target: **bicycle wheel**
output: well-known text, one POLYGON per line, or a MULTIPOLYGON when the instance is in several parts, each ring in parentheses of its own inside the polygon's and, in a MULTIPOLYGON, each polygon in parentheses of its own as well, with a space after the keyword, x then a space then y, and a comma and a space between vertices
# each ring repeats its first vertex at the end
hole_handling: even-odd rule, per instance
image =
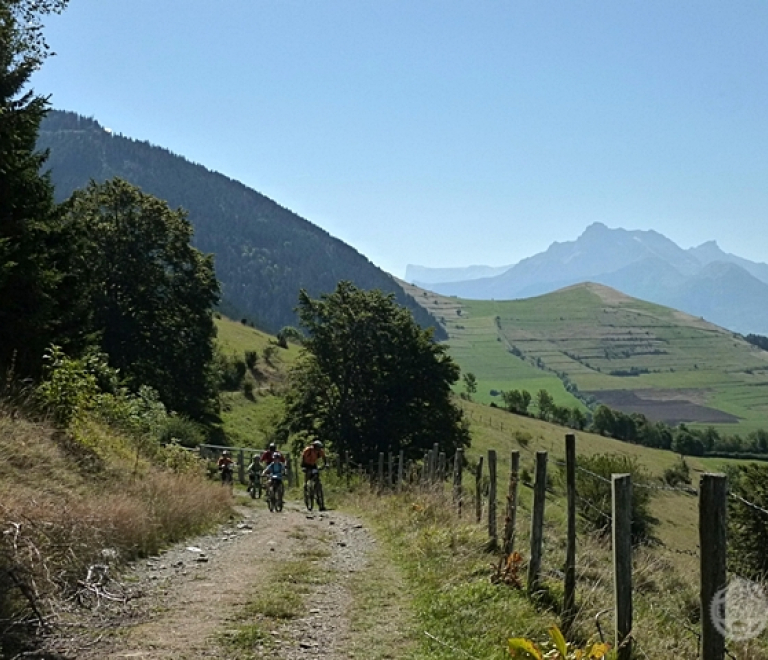
POLYGON ((256 499, 256 489, 257 487, 255 478, 251 483, 249 488, 249 492, 252 499, 256 499))
POLYGON ((318 507, 321 511, 326 509, 325 508, 324 495, 321 482, 318 481, 315 486, 315 497, 318 507))
POLYGON ((280 483, 277 488, 276 493, 276 500, 275 505, 276 511, 280 512, 283 510, 284 496, 284 487, 282 483, 280 483))
POLYGON ((267 486, 266 497, 267 502, 269 511, 274 511, 275 505, 275 499, 274 490, 271 486, 267 486))
POLYGON ((308 480, 304 487, 304 500, 306 507, 309 512, 313 510, 314 503, 313 482, 308 480))

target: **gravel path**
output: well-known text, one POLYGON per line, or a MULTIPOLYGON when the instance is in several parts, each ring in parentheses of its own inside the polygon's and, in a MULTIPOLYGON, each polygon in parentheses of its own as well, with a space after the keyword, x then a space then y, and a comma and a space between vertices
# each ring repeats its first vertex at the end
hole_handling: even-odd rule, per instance
POLYGON ((306 598, 307 615, 285 623, 278 632, 279 638, 284 641, 278 648, 276 656, 284 660, 298 660, 321 657, 328 658, 347 658, 350 633, 348 610, 352 598, 349 583, 350 576, 366 567, 373 542, 371 535, 357 519, 343 514, 326 512, 311 518, 311 524, 322 526, 327 524, 333 535, 330 558, 323 561, 323 569, 333 573, 332 579, 306 598))
POLYGON ((350 586, 354 576, 367 568, 376 543, 368 529, 355 517, 336 511, 310 514, 288 501, 282 513, 269 513, 262 502, 236 506, 237 518, 213 533, 186 541, 153 558, 138 563, 120 579, 120 589, 110 588, 130 596, 126 604, 104 601, 85 617, 82 611, 65 618, 64 632, 48 645, 64 657, 85 660, 108 659, 160 659, 193 660, 200 658, 255 659, 266 657, 294 660, 320 657, 331 660, 354 657, 355 634, 350 625, 350 608, 354 599, 350 586), (251 613, 253 620, 269 625, 273 640, 255 641, 249 649, 229 649, 221 640, 242 617, 248 599, 273 573, 277 567, 303 555, 308 547, 323 548, 317 556, 317 569, 329 577, 305 595, 301 616, 278 621, 266 620, 257 613, 251 613))

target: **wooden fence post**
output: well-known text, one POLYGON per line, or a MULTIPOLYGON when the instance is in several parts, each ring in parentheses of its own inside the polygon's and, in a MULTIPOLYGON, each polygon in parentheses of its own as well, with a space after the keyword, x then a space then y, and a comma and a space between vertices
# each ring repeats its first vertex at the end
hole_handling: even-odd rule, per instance
POLYGON ((540 573, 543 538, 543 528, 546 492, 547 463, 548 455, 546 451, 537 451, 536 458, 534 492, 534 500, 532 513, 530 558, 528 570, 527 593, 531 595, 538 590, 540 573))
POLYGON ((575 597, 576 581, 576 438, 574 434, 566 434, 565 438, 566 450, 566 469, 567 523, 566 555, 564 585, 564 597, 561 623, 564 631, 567 635, 575 619, 576 613, 575 597))
POLYGON ((381 492, 384 487, 384 460, 385 456, 384 452, 379 452, 378 464, 377 483, 378 491, 381 492))
POLYGON ((404 483, 404 475, 405 471, 404 464, 405 459, 404 456, 404 450, 400 450, 398 457, 398 468, 397 487, 398 491, 402 491, 404 483))
POLYGON ((503 549, 505 556, 511 555, 514 549, 516 518, 518 481, 519 469, 520 452, 517 450, 511 452, 510 461, 510 468, 508 485, 506 514, 505 518, 504 541, 504 545, 503 549))
POLYGON ((461 516, 463 495, 462 493, 463 459, 463 449, 459 447, 456 451, 454 462, 453 489, 453 495, 457 508, 457 514, 460 519, 461 516))
POLYGON ((725 639, 715 626, 713 619, 713 601, 718 591, 726 587, 727 486, 727 477, 722 474, 704 473, 701 478, 699 492, 699 521, 701 584, 701 622, 702 626, 701 647, 701 660, 722 660, 725 656, 725 639))
POLYGON ((388 463, 387 486, 390 489, 392 489, 394 482, 394 455, 390 450, 388 453, 388 463))
POLYGON ((496 451, 491 449, 488 453, 489 483, 488 514, 488 519, 489 549, 494 550, 498 549, 497 516, 497 458, 496 451))
MULTIPOLYGON (((292 466, 292 459, 289 454, 286 458, 286 469, 288 480, 288 484, 289 488, 293 486, 295 482, 294 479, 294 474, 292 466)), ((260 463, 258 467, 261 467, 260 463)))
POLYGON ((431 484, 434 484, 437 478, 437 466, 439 451, 439 447, 438 443, 434 443, 433 448, 430 455, 430 478, 429 480, 431 484))
POLYGON ((245 473, 244 450, 240 449, 238 453, 238 476, 240 484, 245 484, 245 473))
POLYGON ((475 476, 476 483, 475 492, 476 521, 479 525, 482 519, 482 477, 483 457, 480 456, 477 464, 475 476))
POLYGON ((429 482, 430 476, 431 450, 425 453, 423 463, 421 478, 421 484, 423 489, 426 489, 427 485, 429 482))
POLYGON ((446 456, 444 452, 439 452, 438 463, 437 478, 441 485, 442 485, 445 480, 446 474, 446 456))
POLYGON ((631 636, 633 615, 632 606, 632 538, 631 534, 632 512, 632 491, 631 474, 612 474, 612 522, 615 606, 615 642, 618 660, 631 660, 632 650, 632 640, 631 636))
POLYGON ((344 465, 346 480, 347 487, 349 487, 351 482, 351 472, 352 470, 350 461, 349 452, 345 450, 344 455, 344 465))

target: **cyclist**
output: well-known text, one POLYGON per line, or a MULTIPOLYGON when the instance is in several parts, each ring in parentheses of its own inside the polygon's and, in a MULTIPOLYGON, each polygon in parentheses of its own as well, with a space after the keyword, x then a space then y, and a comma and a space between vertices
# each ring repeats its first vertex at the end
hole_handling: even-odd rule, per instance
POLYGON ((271 442, 266 450, 262 453, 260 458, 260 462, 265 465, 269 465, 272 461, 275 454, 280 458, 280 462, 285 463, 285 458, 277 450, 275 442, 271 442))
POLYGON ((285 476, 285 470, 284 457, 278 452, 274 452, 272 460, 262 472, 262 475, 267 476, 271 479, 282 481, 285 476))
POLYGON ((308 479, 309 471, 317 467, 318 460, 322 458, 323 462, 323 467, 326 467, 327 463, 326 455, 324 451, 322 442, 316 440, 311 444, 309 445, 303 450, 301 460, 301 467, 305 474, 305 484, 308 479))
MULTIPOLYGON (((260 460, 258 454, 253 454, 252 459, 250 463, 247 468, 247 471, 249 479, 249 485, 247 491, 249 493, 257 488, 258 473, 260 465, 260 460)), ((256 494, 254 491, 254 495, 256 494)))
POLYGON ((281 487, 285 474, 286 469, 283 456, 279 452, 275 451, 272 456, 272 460, 262 472, 262 475, 268 477, 268 489, 273 489, 281 487))
POLYGON ((233 461, 228 450, 224 450, 217 463, 218 470, 220 471, 222 484, 232 481, 233 461))
MULTIPOLYGON (((305 476, 305 487, 309 480, 310 472, 319 466, 316 465, 321 458, 323 462, 323 468, 327 467, 327 459, 324 451, 322 442, 316 440, 303 450, 301 460, 301 467, 305 476)), ((320 510, 326 510, 323 505, 320 510)))

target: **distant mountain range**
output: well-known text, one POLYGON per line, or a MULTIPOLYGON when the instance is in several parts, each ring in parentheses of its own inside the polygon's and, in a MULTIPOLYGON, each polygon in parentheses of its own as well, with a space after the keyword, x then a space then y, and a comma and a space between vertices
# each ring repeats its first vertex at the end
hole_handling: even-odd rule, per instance
POLYGON ((194 244, 201 252, 214 254, 217 277, 221 283, 225 309, 247 317, 263 329, 274 333, 285 325, 295 325, 299 290, 303 288, 313 297, 333 291, 340 280, 349 280, 362 289, 377 289, 393 293, 398 301, 410 309, 416 321, 423 327, 433 326, 438 340, 447 337, 442 326, 407 294, 391 275, 378 268, 353 248, 272 200, 236 181, 191 162, 160 147, 114 134, 94 120, 69 112, 51 111, 41 125, 37 147, 51 152, 46 167, 50 170, 57 200, 62 201, 91 180, 99 182, 118 176, 173 206, 186 209, 194 229, 194 244))
POLYGON ((612 229, 601 223, 593 223, 574 241, 553 243, 547 250, 493 274, 490 267, 472 266, 465 269, 435 269, 408 265, 405 280, 440 294, 464 298, 505 300, 532 297, 584 282, 604 284, 633 297, 675 308, 739 333, 768 334, 768 264, 754 262, 725 252, 713 241, 685 250, 658 232, 612 229))

